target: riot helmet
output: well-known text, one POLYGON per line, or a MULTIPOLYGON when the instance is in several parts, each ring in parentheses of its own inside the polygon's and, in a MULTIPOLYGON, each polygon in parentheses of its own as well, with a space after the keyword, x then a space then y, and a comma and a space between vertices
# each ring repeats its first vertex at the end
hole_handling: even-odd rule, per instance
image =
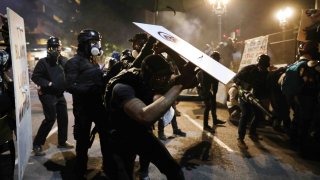
POLYGON ((59 39, 59 38, 51 36, 47 41, 47 57, 56 61, 57 61, 58 57, 60 56, 62 43, 61 42, 59 39))
POLYGON ((210 56, 210 57, 219 62, 221 58, 220 53, 217 51, 213 51, 213 52, 210 56))
POLYGON ((62 44, 60 40, 59 39, 59 38, 51 36, 47 41, 47 49, 51 48, 55 48, 59 46, 62 46, 62 44))
POLYGON ((99 32, 96 31, 91 29, 83 29, 79 34, 77 38, 79 44, 78 45, 78 49, 83 52, 88 56, 101 56, 103 53, 101 45, 101 41, 102 37, 99 32))
POLYGON ((270 66, 270 58, 269 56, 265 54, 262 54, 258 56, 257 61, 259 66, 266 69, 270 66))

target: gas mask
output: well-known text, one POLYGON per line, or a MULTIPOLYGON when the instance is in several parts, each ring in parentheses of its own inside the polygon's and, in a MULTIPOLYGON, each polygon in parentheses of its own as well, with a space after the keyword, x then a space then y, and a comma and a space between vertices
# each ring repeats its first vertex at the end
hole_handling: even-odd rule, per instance
POLYGON ((103 55, 103 52, 101 48, 101 42, 99 41, 95 42, 91 42, 90 45, 90 49, 91 55, 95 56, 99 56, 103 55))
POLYGON ((60 55, 61 49, 62 48, 56 47, 50 47, 49 49, 48 47, 47 53, 47 57, 53 60, 57 60, 60 55))

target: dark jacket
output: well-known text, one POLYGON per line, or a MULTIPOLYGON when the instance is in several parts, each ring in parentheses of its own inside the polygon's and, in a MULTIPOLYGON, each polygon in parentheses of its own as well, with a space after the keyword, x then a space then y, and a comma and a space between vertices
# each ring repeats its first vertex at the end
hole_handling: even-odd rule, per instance
POLYGON ((66 63, 65 70, 67 86, 67 91, 71 93, 74 97, 82 99, 85 98, 91 98, 88 96, 95 95, 97 97, 102 94, 103 88, 104 90, 103 72, 100 68, 98 64, 91 63, 88 59, 81 55, 81 53, 78 53, 66 63))
POLYGON ((153 101, 154 92, 151 89, 144 81, 142 78, 140 69, 132 68, 127 70, 122 71, 116 76, 112 78, 109 82, 107 86, 107 90, 105 96, 105 103, 106 107, 109 111, 108 115, 109 117, 109 128, 113 128, 126 134, 134 135, 142 131, 149 131, 149 127, 141 124, 131 118, 126 114, 122 108, 117 108, 117 106, 113 103, 112 94, 114 86, 119 83, 126 84, 130 86, 134 89, 135 93, 135 97, 139 98, 142 101, 147 105, 151 104, 153 101))
POLYGON ((234 82, 238 85, 240 85, 242 89, 248 90, 253 89, 253 94, 256 98, 261 99, 265 99, 268 97, 267 88, 267 81, 268 71, 260 71, 257 64, 254 64, 246 66, 240 70, 234 78, 234 82))
POLYGON ((55 62, 52 60, 46 57, 39 60, 39 61, 35 67, 31 78, 34 83, 41 87, 41 92, 45 94, 62 95, 66 88, 66 83, 65 78, 64 69, 63 69, 67 61, 65 57, 61 56, 60 56, 57 62, 55 62), (49 86, 49 82, 53 82, 51 86, 49 86))
POLYGON ((201 85, 203 89, 202 89, 204 94, 203 94, 206 98, 209 94, 211 90, 212 92, 212 93, 216 94, 218 90, 218 85, 219 81, 207 73, 203 71, 202 70, 203 75, 202 73, 203 78, 202 76, 202 81, 201 85))

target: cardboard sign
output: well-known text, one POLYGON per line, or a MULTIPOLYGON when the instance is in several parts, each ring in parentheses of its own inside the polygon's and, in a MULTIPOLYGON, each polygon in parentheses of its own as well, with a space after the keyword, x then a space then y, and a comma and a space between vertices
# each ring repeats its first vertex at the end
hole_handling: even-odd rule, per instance
POLYGON ((25 33, 24 20, 17 14, 13 11, 7 7, 8 24, 9 30, 10 43, 13 74, 14 85, 15 107, 16 122, 17 132, 18 168, 18 178, 21 179, 23 178, 24 170, 28 162, 31 153, 32 145, 32 137, 31 104, 30 100, 29 77, 27 59, 26 44, 25 33))
POLYGON ((302 41, 304 42, 308 41, 307 39, 307 35, 306 30, 314 25, 315 25, 320 23, 320 10, 317 10, 312 9, 308 10, 302 10, 301 15, 301 17, 299 29, 297 39, 298 41, 302 41))
POLYGON ((137 23, 133 23, 142 29, 161 42, 179 54, 183 57, 197 66, 224 84, 227 84, 235 75, 235 73, 210 57, 203 52, 193 46, 179 37, 162 26, 149 24, 137 23))
POLYGON ((268 38, 268 36, 262 36, 255 38, 246 40, 244 50, 238 71, 239 71, 244 67, 251 64, 256 64, 257 62, 257 57, 262 54, 267 54, 268 38))

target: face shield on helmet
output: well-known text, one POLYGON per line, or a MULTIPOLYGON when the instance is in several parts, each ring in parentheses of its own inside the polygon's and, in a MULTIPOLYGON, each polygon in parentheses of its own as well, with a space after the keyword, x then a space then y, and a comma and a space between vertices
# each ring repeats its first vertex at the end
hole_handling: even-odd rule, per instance
POLYGON ((103 53, 101 45, 101 38, 102 38, 99 32, 96 31, 91 29, 85 29, 80 32, 77 39, 79 44, 78 46, 79 50, 83 52, 87 55, 92 56, 101 56, 103 53))

